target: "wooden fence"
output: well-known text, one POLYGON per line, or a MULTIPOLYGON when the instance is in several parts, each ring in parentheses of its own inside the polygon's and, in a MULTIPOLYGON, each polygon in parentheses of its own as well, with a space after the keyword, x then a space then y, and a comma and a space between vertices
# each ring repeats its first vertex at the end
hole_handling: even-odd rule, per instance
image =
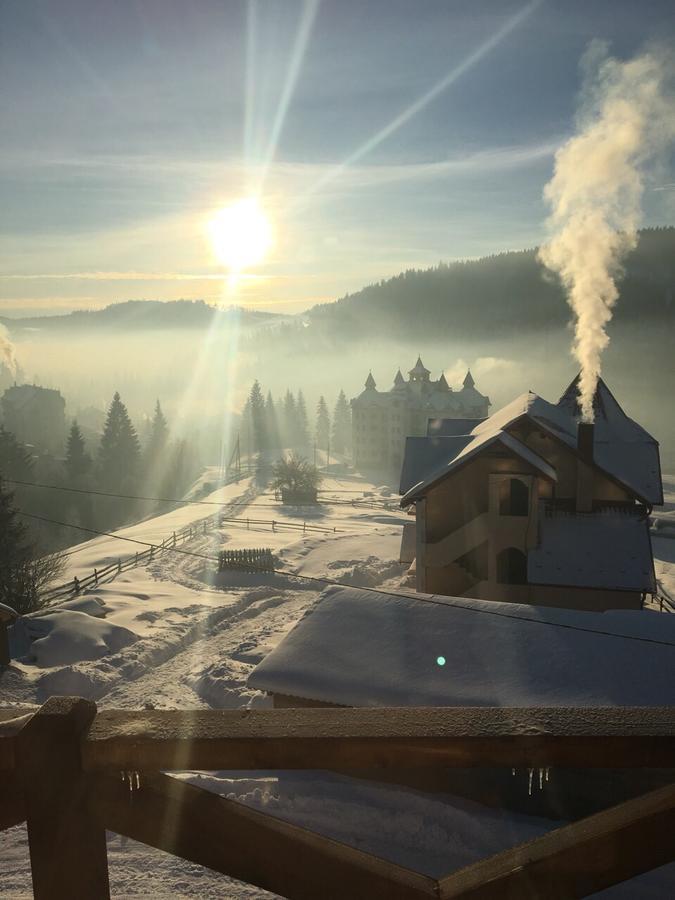
POLYGON ((666 588, 661 581, 657 579, 657 589, 655 597, 659 604, 659 608, 661 612, 671 613, 675 613, 675 599, 666 588))
POLYGON ((271 573, 275 572, 273 554, 271 548, 261 548, 257 549, 241 549, 220 551, 218 559, 218 572, 223 572, 230 569, 255 573, 271 573))
POLYGON ((75 577, 62 584, 51 587, 41 593, 47 604, 77 596, 80 592, 110 581, 123 571, 153 560, 156 556, 168 552, 201 534, 206 534, 211 530, 227 523, 236 525, 247 530, 259 530, 268 528, 273 532, 288 530, 305 533, 332 534, 338 532, 335 527, 309 524, 305 521, 299 522, 245 518, 241 516, 227 516, 215 514, 173 533, 157 544, 153 544, 146 549, 117 559, 102 569, 94 568, 91 574, 83 578, 75 577))
POLYGON ((76 577, 62 584, 49 588, 42 592, 42 597, 49 603, 75 596, 83 590, 91 588, 111 580, 123 571, 151 561, 156 557, 192 539, 198 534, 206 534, 216 523, 209 518, 173 533, 157 544, 152 544, 143 551, 136 552, 125 557, 120 557, 102 569, 95 568, 91 574, 83 578, 76 577))
POLYGON ((562 827, 437 880, 169 777, 165 772, 180 769, 365 769, 413 767, 535 767, 626 768, 672 767, 675 760, 675 708, 544 709, 468 708, 101 711, 89 700, 53 697, 40 708, 0 710, 0 830, 27 821, 34 896, 40 900, 73 900, 109 897, 106 829, 289 898, 337 900, 419 900, 433 897, 457 900, 584 897, 675 859, 675 783, 562 827))

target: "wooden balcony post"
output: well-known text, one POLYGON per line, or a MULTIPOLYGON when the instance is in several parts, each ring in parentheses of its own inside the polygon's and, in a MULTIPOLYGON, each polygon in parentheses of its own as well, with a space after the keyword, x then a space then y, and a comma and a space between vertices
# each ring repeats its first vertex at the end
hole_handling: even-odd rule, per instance
POLYGON ((92 702, 72 697, 52 697, 35 714, 16 737, 16 758, 22 782, 27 823, 34 896, 38 900, 105 900, 110 897, 105 830, 91 819, 87 804, 87 776, 82 772, 80 742, 96 714, 96 705, 92 702))

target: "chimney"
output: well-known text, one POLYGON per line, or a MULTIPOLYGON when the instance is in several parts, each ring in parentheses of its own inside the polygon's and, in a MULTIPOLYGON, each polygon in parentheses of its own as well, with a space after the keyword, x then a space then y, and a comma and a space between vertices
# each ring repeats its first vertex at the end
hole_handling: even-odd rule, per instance
POLYGON ((578 426, 577 439, 577 448, 578 452, 577 465, 576 508, 577 512, 591 512, 593 500, 593 467, 594 424, 581 422, 578 426))

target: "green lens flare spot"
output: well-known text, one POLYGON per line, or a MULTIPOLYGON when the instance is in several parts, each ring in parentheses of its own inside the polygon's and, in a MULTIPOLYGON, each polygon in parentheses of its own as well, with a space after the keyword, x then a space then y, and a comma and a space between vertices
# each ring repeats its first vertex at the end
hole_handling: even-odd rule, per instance
POLYGON ((444 666, 446 662, 446 660, 444 656, 438 656, 436 660, 438 666, 444 666))

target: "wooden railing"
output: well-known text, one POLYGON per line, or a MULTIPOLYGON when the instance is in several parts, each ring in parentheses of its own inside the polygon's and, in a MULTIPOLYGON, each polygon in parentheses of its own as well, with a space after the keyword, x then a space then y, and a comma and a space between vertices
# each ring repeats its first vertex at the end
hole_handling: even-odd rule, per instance
POLYGON ((0 710, 0 830, 27 821, 34 897, 53 900, 109 897, 105 829, 110 830, 289 898, 385 898, 389 900, 583 897, 671 861, 675 856, 675 783, 562 827, 439 879, 428 877, 175 779, 163 773, 183 769, 381 769, 421 767, 580 767, 671 768, 675 762, 675 708, 547 709, 472 708, 213 710, 175 711, 100 711, 91 701, 64 697, 51 699, 40 708, 0 710))

